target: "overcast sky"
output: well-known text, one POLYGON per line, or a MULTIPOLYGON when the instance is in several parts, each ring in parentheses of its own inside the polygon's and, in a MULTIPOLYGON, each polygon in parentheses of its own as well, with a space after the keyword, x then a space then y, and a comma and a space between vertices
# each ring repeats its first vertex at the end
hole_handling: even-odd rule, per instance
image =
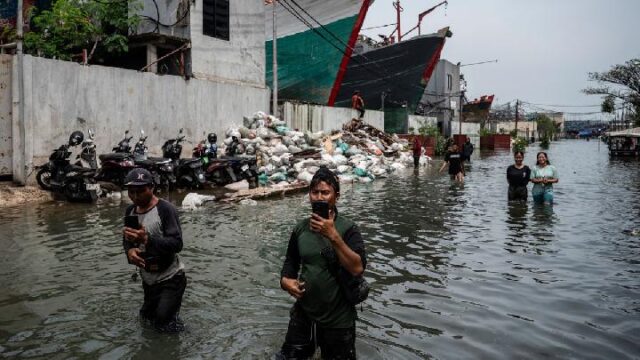
MULTIPOLYGON (((471 99, 484 94, 496 94, 498 104, 518 99, 537 104, 582 105, 592 105, 601 103, 600 97, 583 95, 580 90, 590 85, 596 85, 587 80, 587 73, 593 71, 607 71, 612 65, 622 63, 632 58, 640 58, 640 0, 450 0, 447 7, 441 6, 425 18, 422 25, 422 34, 435 32, 439 28, 449 26, 454 36, 447 40, 442 57, 454 63, 460 62, 464 64, 496 59, 498 62, 461 68, 468 82, 467 97, 471 99)), ((369 12, 363 28, 394 23, 396 15, 392 4, 394 0, 376 0, 369 12)), ((403 33, 416 25, 418 14, 440 2, 429 0, 400 0, 404 11, 402 15, 402 25, 403 33)), ((600 111, 598 107, 589 108, 581 107, 572 108, 545 106, 545 108, 568 112, 600 111)), ((390 34, 394 27, 362 31, 378 40, 377 34, 390 34)), ((567 118, 576 118, 582 116, 574 115, 567 118)))

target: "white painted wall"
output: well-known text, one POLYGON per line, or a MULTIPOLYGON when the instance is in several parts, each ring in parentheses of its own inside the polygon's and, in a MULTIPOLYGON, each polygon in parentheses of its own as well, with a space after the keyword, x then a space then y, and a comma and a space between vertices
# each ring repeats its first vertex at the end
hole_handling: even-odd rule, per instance
MULTIPOLYGON (((338 130, 342 129, 343 124, 350 122, 352 118, 357 118, 359 113, 355 109, 347 108, 331 107, 316 105, 285 102, 282 109, 283 118, 291 128, 297 129, 301 131, 309 131, 316 132, 321 130, 325 131, 338 130)), ((384 129, 384 113, 379 111, 366 110, 363 121, 382 130, 384 129)))
MULTIPOLYGON (((462 122, 462 134, 469 136, 479 136, 480 127, 480 123, 470 122, 462 122)), ((460 133, 460 123, 456 121, 451 123, 451 129, 452 135, 456 135, 460 133)))
POLYGON ((203 30, 203 0, 196 0, 192 3, 190 12, 192 73, 196 78, 238 83, 244 85, 248 85, 265 88, 265 26, 264 22, 265 8, 263 0, 254 0, 230 1, 230 40, 228 41, 204 35, 203 30))
MULTIPOLYGON (((179 128, 184 128, 187 141, 184 145, 183 157, 189 154, 192 146, 212 131, 221 134, 232 124, 242 124, 242 117, 252 115, 255 111, 268 109, 268 90, 264 88, 193 79, 188 81, 176 76, 161 76, 116 68, 93 66, 87 67, 75 63, 25 56, 24 76, 25 90, 25 120, 23 133, 13 118, 13 134, 19 133, 19 138, 14 143, 14 180, 21 182, 24 175, 30 174, 34 166, 46 162, 51 150, 66 142, 71 131, 95 129, 98 154, 108 152, 123 136, 124 131, 130 129, 136 137, 142 127, 149 136, 147 142, 152 154, 161 155, 160 147, 167 138, 175 137, 179 128), (24 150, 20 149, 24 142, 24 150)), ((34 181, 34 174, 27 180, 34 181)))
POLYGON ((418 133, 418 129, 423 126, 424 123, 426 125, 437 126, 438 120, 438 118, 434 116, 408 115, 408 128, 414 127, 414 133, 418 133))

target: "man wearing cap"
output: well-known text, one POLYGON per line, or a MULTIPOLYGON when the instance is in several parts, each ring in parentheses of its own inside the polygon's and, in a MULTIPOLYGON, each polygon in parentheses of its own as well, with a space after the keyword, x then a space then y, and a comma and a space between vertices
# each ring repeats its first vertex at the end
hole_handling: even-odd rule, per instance
POLYGON ((328 219, 316 213, 311 214, 296 225, 290 237, 282 270, 280 282, 281 287, 297 300, 291 309, 288 328, 284 343, 276 359, 306 359, 312 357, 319 345, 323 359, 356 359, 355 338, 355 321, 357 317, 355 305, 349 302, 341 288, 334 270, 338 265, 352 276, 361 276, 366 266, 365 248, 361 233, 355 223, 337 212, 336 202, 340 194, 339 178, 326 167, 320 167, 313 177, 309 187, 309 198, 312 203, 320 201, 328 204, 328 219))
POLYGON ((177 255, 182 249, 183 245, 181 229, 178 216, 175 207, 167 201, 154 196, 152 176, 150 172, 141 168, 133 169, 127 176, 125 183, 127 187, 129 199, 134 203, 126 208, 125 216, 137 216, 139 228, 124 227, 123 234, 123 245, 129 263, 136 265, 139 269, 144 292, 144 302, 140 310, 140 314, 143 319, 149 320, 154 327, 160 331, 173 332, 181 331, 183 327, 182 323, 177 319, 186 285, 186 278, 183 264, 177 255))

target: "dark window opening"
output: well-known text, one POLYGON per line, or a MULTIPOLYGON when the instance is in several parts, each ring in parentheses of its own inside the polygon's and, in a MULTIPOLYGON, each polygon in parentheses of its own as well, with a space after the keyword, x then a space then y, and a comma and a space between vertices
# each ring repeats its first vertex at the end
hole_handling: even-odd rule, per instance
POLYGON ((209 36, 225 40, 229 40, 229 0, 203 0, 203 34, 209 36))

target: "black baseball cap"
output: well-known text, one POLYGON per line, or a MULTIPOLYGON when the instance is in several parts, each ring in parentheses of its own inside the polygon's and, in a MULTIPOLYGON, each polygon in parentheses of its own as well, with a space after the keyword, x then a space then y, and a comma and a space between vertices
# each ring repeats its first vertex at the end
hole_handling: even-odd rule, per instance
POLYGON ((135 168, 128 173, 125 179, 125 186, 140 186, 153 185, 153 181, 151 173, 147 170, 142 168, 135 168))

